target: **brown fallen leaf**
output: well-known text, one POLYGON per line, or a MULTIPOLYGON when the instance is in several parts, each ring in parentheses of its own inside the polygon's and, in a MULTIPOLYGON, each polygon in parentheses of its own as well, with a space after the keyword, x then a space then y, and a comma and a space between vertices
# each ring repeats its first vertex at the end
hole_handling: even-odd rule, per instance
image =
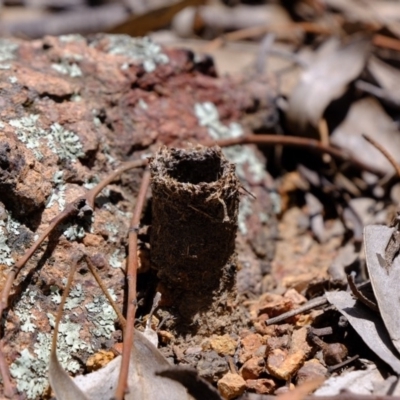
POLYGON ((294 130, 305 133, 310 126, 316 128, 327 106, 334 100, 338 98, 346 91, 347 85, 359 75, 364 67, 369 50, 369 41, 365 39, 355 39, 345 45, 341 45, 337 39, 332 38, 325 42, 315 53, 308 67, 302 74, 299 83, 294 89, 289 99, 287 112, 287 116, 290 127, 294 130))

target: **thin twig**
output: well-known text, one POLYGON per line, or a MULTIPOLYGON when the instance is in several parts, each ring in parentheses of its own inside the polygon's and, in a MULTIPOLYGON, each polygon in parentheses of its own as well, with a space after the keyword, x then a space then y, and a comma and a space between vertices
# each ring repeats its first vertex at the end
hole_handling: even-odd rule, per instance
POLYGON ((382 172, 374 167, 356 159, 349 154, 342 150, 328 145, 325 145, 319 141, 314 139, 292 136, 281 135, 259 134, 255 135, 251 134, 233 138, 205 141, 204 145, 208 146, 217 145, 221 147, 233 146, 234 145, 253 144, 276 145, 280 145, 296 147, 302 147, 322 153, 326 153, 338 159, 349 162, 361 169, 371 172, 379 176, 382 176, 382 172))
POLYGON ((307 302, 307 303, 300 307, 296 309, 291 310, 280 315, 276 317, 268 319, 265 323, 268 326, 281 322, 289 318, 297 315, 311 310, 317 307, 322 306, 328 303, 328 301, 325 296, 321 296, 307 302))
POLYGON ((399 178, 400 176, 400 167, 399 165, 391 154, 380 144, 370 137, 365 134, 362 134, 363 138, 373 145, 376 149, 380 151, 382 154, 390 163, 394 168, 399 178))
POLYGON ((8 398, 13 398, 15 394, 15 391, 11 383, 11 380, 8 366, 5 360, 5 358, 3 352, 3 343, 4 342, 0 341, 0 372, 2 377, 4 389, 4 396, 8 398))
POLYGON ((379 308, 377 304, 366 297, 357 287, 354 281, 354 276, 353 274, 349 274, 348 276, 347 274, 347 280, 350 288, 354 297, 361 302, 374 311, 379 312, 379 308))
POLYGON ((79 260, 80 259, 75 259, 73 262, 68 278, 68 280, 62 296, 61 302, 58 308, 52 340, 51 353, 54 354, 56 353, 57 345, 57 340, 59 328, 59 324, 62 318, 65 303, 72 284, 73 279, 75 271, 76 271, 79 260))
POLYGON ((133 344, 135 314, 137 305, 136 292, 138 261, 137 248, 139 224, 148 189, 150 182, 150 171, 146 170, 144 174, 142 180, 134 211, 129 232, 129 251, 126 276, 128 287, 128 296, 127 309, 126 328, 124 334, 122 356, 120 372, 115 397, 116 400, 123 400, 125 392, 127 388, 127 381, 129 370, 129 366, 131 355, 131 351, 133 344))
POLYGON ((327 368, 329 373, 331 373, 338 369, 342 368, 348 365, 356 360, 361 356, 358 355, 356 355, 342 362, 332 366, 330 366, 327 368))
POLYGON ((110 303, 116 313, 124 331, 126 326, 126 321, 120 310, 118 306, 113 299, 110 294, 100 277, 96 270, 96 268, 94 264, 88 255, 87 254, 85 258, 86 260, 89 268, 96 281, 100 287, 110 303))

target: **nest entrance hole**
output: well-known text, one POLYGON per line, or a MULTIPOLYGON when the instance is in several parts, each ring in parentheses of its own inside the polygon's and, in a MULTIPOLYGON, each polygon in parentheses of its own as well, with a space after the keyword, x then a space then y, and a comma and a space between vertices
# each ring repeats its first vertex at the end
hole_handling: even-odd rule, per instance
POLYGON ((196 185, 200 183, 209 183, 220 180, 219 179, 223 173, 223 168, 222 161, 218 154, 208 153, 199 154, 193 153, 188 153, 183 158, 181 153, 181 157, 170 160, 170 164, 168 170, 168 175, 172 178, 181 183, 188 183, 196 185))

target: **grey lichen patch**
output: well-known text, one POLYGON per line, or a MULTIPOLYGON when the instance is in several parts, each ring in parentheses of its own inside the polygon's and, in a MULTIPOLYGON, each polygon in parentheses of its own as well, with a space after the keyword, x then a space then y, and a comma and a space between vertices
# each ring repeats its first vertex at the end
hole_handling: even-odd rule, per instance
POLYGON ((63 171, 57 171, 53 176, 53 180, 54 186, 50 195, 48 199, 47 198, 46 208, 50 208, 56 201, 58 204, 59 211, 63 211, 65 207, 66 202, 65 198, 65 194, 66 186, 63 180, 63 171))
MULTIPOLYGON (((118 55, 125 55, 133 61, 142 63, 146 72, 153 72, 159 64, 167 64, 169 60, 168 56, 161 51, 161 46, 153 42, 150 37, 133 38, 127 35, 109 35, 108 38, 110 42, 108 53, 118 55)), ((128 68, 127 63, 122 66, 123 69, 128 68)))
POLYGON ((0 263, 5 265, 10 266, 15 262, 12 256, 12 250, 8 244, 8 239, 10 235, 20 235, 20 223, 12 218, 12 216, 1 206, 3 212, 0 221, 0 263))
POLYGON ((77 284, 70 292, 66 301, 64 308, 67 310, 71 310, 80 306, 83 302, 85 297, 83 291, 82 286, 81 284, 77 284))
POLYGON ((16 76, 10 76, 9 79, 10 83, 14 84, 18 82, 18 80, 16 76))
POLYGON ((123 263, 123 258, 120 250, 118 249, 113 252, 109 259, 109 265, 114 268, 121 268, 123 263))
POLYGON ((54 140, 52 141, 49 140, 49 145, 52 150, 59 156, 62 161, 68 159, 74 161, 79 157, 84 156, 83 149, 82 145, 78 136, 73 132, 66 129, 57 123, 53 123, 50 128, 50 137, 54 140))
POLYGON ((9 69, 10 65, 3 62, 8 61, 14 59, 16 50, 19 48, 18 44, 6 39, 0 39, 0 69, 9 69))
POLYGON ((63 35, 59 36, 59 39, 61 42, 68 43, 74 42, 83 41, 85 42, 86 40, 82 35, 78 34, 65 34, 67 35, 63 35))
MULTIPOLYGON (((42 395, 44 391, 48 386, 48 365, 50 356, 51 342, 52 337, 50 333, 39 332, 36 337, 36 341, 33 347, 33 352, 26 348, 21 351, 20 356, 11 364, 10 369, 11 374, 16 380, 18 390, 23 393, 30 399, 34 399, 42 395)), ((91 345, 82 340, 80 337, 81 325, 71 322, 67 316, 60 324, 59 334, 57 346, 57 355, 63 367, 68 371, 74 373, 78 371, 80 367, 79 363, 72 356, 80 351, 84 351, 89 353, 93 352, 91 345)), ((32 320, 32 309, 42 311, 37 306, 37 293, 28 289, 21 298, 15 308, 15 312, 22 322, 21 330, 25 332, 36 332, 37 328, 32 320)), ((54 327, 54 315, 48 314, 50 325, 54 327)), ((80 292, 79 288, 75 288, 77 294, 80 292)))
POLYGON ((64 75, 67 75, 73 78, 82 76, 82 72, 78 65, 75 63, 70 63, 64 60, 59 63, 53 63, 51 66, 54 70, 64 75))
POLYGON ((79 157, 84 155, 79 138, 75 133, 66 129, 57 123, 52 124, 49 132, 40 127, 39 119, 39 115, 30 114, 30 115, 17 119, 10 120, 8 123, 16 129, 16 135, 21 142, 25 143, 27 148, 32 149, 35 156, 39 161, 42 160, 43 156, 39 149, 41 144, 46 144, 62 161, 67 159, 74 161, 79 157))
MULTIPOLYGON (((115 331, 115 321, 117 316, 113 308, 104 295, 94 298, 92 303, 90 303, 85 306, 89 313, 88 319, 93 323, 94 327, 91 331, 96 337, 101 337, 110 338, 112 333, 115 331)), ((116 296, 113 290, 111 288, 109 292, 113 300, 116 300, 116 296)))
MULTIPOLYGON (((247 182, 246 169, 251 176, 253 182, 257 183, 262 181, 265 177, 265 166, 257 157, 251 148, 240 146, 233 146, 222 150, 228 160, 236 165, 236 172, 242 183, 242 185, 247 186, 247 182)), ((220 121, 218 110, 214 104, 209 102, 195 104, 195 114, 201 126, 205 126, 208 130, 210 136, 215 140, 239 137, 243 135, 243 130, 240 124, 232 122, 227 126, 220 121)), ((247 198, 243 198, 239 207, 238 222, 239 229, 243 234, 247 234, 246 220, 252 214, 251 201, 247 198)))

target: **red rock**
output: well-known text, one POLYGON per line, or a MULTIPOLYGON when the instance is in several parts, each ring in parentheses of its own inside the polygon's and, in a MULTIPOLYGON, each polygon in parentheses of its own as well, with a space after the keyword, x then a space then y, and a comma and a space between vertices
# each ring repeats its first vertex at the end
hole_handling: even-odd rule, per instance
POLYGON ((240 346, 239 361, 242 365, 244 363, 253 356, 258 349, 262 346, 264 341, 262 336, 260 334, 254 333, 256 334, 252 333, 243 338, 240 342, 241 348, 240 346))
POLYGON ((244 363, 244 364, 240 370, 240 373, 245 380, 252 379, 257 379, 265 369, 265 362, 263 357, 253 357, 244 363))
POLYGON ((253 380, 253 379, 246 380, 246 386, 248 391, 254 392, 258 394, 273 394, 277 386, 274 380, 270 379, 262 378, 261 379, 257 379, 253 380))
POLYGON ((297 373, 296 380, 297 386, 305 382, 313 380, 318 377, 325 377, 329 374, 327 370, 317 359, 313 359, 305 362, 303 366, 299 370, 297 373))

